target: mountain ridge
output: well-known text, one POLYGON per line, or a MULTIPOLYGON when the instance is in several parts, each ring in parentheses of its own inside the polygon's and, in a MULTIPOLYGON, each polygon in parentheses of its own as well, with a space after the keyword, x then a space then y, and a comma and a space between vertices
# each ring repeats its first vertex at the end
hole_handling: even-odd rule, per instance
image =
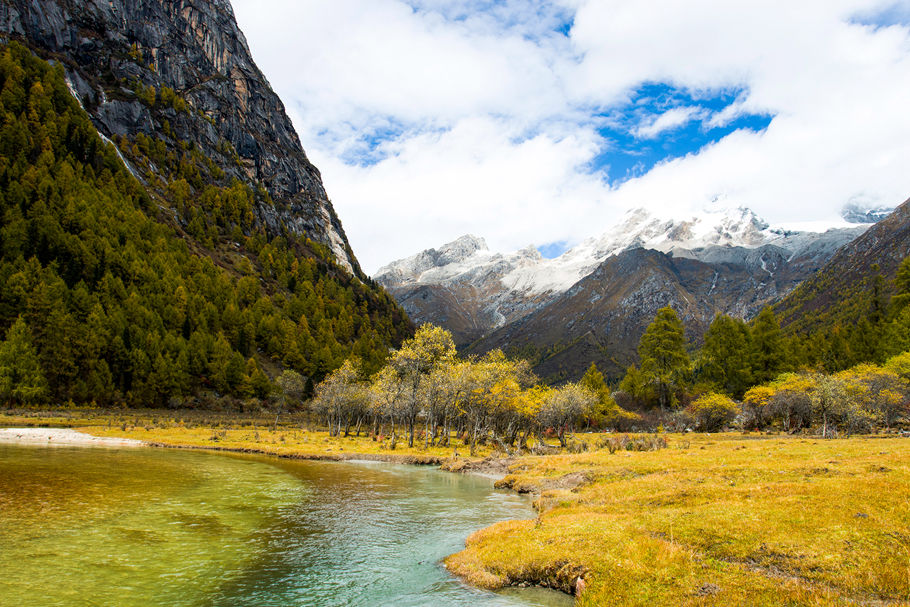
MULTIPOLYGON (((618 223, 599 236, 587 239, 555 259, 544 259, 533 246, 510 253, 493 253, 476 236, 466 236, 447 244, 383 266, 375 277, 418 322, 434 322, 452 330, 459 345, 464 347, 557 300, 613 256, 637 248, 658 250, 678 259, 686 258, 711 264, 731 264, 748 268, 754 276, 771 278, 781 270, 786 274, 771 297, 778 297, 821 266, 837 248, 862 233, 868 226, 832 229, 820 234, 773 228, 749 209, 735 207, 714 209, 700 215, 681 215, 682 219, 652 214, 643 209, 631 209, 618 223), (445 255, 439 251, 461 251, 459 256, 445 255)), ((743 316, 756 311, 751 303, 729 312, 743 316)))
POLYGON ((885 295, 890 294, 890 283, 903 259, 910 255, 910 198, 858 238, 839 249, 817 274, 806 281, 774 307, 786 332, 804 333, 822 328, 829 328, 838 322, 855 323, 866 310, 862 308, 861 292, 871 287, 870 281, 878 274, 884 279, 885 295))

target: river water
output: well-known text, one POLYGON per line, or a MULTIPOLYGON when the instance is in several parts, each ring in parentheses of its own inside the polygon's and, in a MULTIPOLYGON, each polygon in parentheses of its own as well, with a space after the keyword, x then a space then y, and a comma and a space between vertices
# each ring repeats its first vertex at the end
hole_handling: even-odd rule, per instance
POLYGON ((499 520, 534 516, 526 498, 495 490, 488 479, 441 472, 435 469, 374 463, 311 462, 199 452, 149 449, 55 448, 0 445, 0 607, 100 605, 135 606, 431 606, 571 606, 571 598, 549 591, 523 591, 514 597, 468 588, 442 569, 440 559, 462 548, 466 535, 499 520))

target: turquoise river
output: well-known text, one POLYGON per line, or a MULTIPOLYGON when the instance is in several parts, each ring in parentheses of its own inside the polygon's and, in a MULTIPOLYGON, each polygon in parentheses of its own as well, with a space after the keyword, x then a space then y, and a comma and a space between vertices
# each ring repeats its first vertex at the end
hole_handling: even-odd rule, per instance
POLYGON ((115 449, 0 445, 0 607, 41 606, 355 606, 571 606, 571 598, 551 591, 523 590, 501 595, 470 588, 448 574, 439 561, 462 548, 467 534, 500 520, 533 517, 527 498, 495 490, 488 479, 442 472, 429 468, 373 463, 310 462, 204 452, 137 448, 115 449))

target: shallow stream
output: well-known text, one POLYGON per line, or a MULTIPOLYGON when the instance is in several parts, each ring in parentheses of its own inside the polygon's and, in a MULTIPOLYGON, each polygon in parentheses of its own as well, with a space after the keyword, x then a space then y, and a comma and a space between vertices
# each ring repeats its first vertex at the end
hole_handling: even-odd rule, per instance
POLYGON ((494 489, 488 479, 441 472, 435 469, 375 463, 312 462, 175 450, 0 446, 0 607, 93 605, 144 606, 393 606, 455 605, 488 606, 571 606, 571 598, 551 591, 531 590, 505 596, 470 588, 448 574, 440 565, 441 558, 462 548, 466 535, 499 520, 534 516, 527 499, 494 489))

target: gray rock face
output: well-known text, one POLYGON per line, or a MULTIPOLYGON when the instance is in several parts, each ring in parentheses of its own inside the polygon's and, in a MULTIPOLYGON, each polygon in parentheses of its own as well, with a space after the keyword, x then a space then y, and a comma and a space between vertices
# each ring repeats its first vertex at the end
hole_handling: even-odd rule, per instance
POLYGON ((870 207, 855 203, 847 204, 842 210, 841 215, 846 221, 851 223, 864 224, 876 223, 884 219, 895 210, 895 207, 883 206, 874 206, 870 207))
POLYGON ((170 111, 169 122, 177 138, 193 143, 230 176, 266 189, 275 204, 259 201, 255 212, 257 220, 272 234, 291 233, 303 235, 330 248, 340 265, 357 274, 362 274, 323 186, 319 171, 308 161, 282 103, 254 62, 227 0, 4 0, 0 5, 0 36, 22 40, 45 57, 62 61, 73 89, 103 136, 151 133, 155 127, 147 108, 128 92, 128 83, 139 81, 146 86, 171 87, 187 102, 191 112, 170 111))
POLYGON ((518 269, 532 267, 542 261, 540 253, 533 246, 507 255, 491 253, 482 237, 467 235, 437 248, 428 249, 410 257, 390 263, 377 272, 375 280, 387 289, 412 318, 442 326, 452 332, 457 345, 464 346, 505 324, 522 316, 553 297, 552 292, 531 292, 503 287, 503 278, 518 269))

